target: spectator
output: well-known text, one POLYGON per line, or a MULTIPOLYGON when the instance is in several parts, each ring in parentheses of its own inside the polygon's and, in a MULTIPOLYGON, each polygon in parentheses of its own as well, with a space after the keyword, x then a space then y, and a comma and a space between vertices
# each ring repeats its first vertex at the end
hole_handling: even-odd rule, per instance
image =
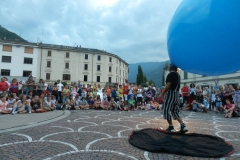
POLYGON ((55 98, 57 102, 58 100, 58 88, 57 83, 56 81, 52 87, 52 94, 55 98))
POLYGON ((130 99, 128 101, 128 108, 132 111, 136 110, 135 109, 135 102, 133 94, 130 99))
POLYGON ((185 82, 184 85, 182 89, 181 90, 182 94, 183 102, 187 101, 188 102, 189 88, 185 82))
POLYGON ((0 85, 0 94, 6 94, 7 88, 8 90, 8 85, 6 81, 5 82, 5 78, 1 78, 0 85))
POLYGON ((15 103, 12 111, 12 115, 16 114, 17 113, 31 113, 30 103, 29 99, 28 101, 26 95, 20 95, 20 96, 19 100, 15 103))
MULTIPOLYGON (((117 92, 115 86, 113 86, 111 92, 111 100, 113 98, 116 103, 117 96, 117 92)), ((115 107, 116 107, 116 106, 115 105, 115 107)))
POLYGON ((18 96, 23 93, 23 86, 22 81, 19 81, 18 86, 18 95, 17 93, 18 96))
POLYGON ((230 118, 234 116, 236 116, 236 112, 235 105, 230 103, 232 102, 228 99, 227 98, 226 103, 223 109, 224 109, 225 113, 225 118, 230 118))
POLYGON ((13 111, 9 110, 9 104, 6 100, 6 97, 3 93, 0 97, 1 101, 0 99, 0 113, 3 114, 9 114, 13 111))
POLYGON ((57 83, 58 91, 58 99, 57 99, 60 104, 62 103, 62 91, 64 86, 63 85, 60 80, 57 80, 58 85, 57 83))
POLYGON ((218 93, 216 95, 216 114, 219 113, 220 110, 221 114, 223 110, 223 106, 222 101, 223 99, 223 95, 221 91, 222 90, 218 90, 218 93))
POLYGON ((214 111, 214 109, 212 109, 212 103, 213 102, 212 99, 212 93, 214 92, 214 88, 212 84, 211 84, 207 91, 207 95, 209 99, 209 108, 210 112, 212 110, 214 111))
POLYGON ((12 83, 10 85, 10 93, 14 93, 18 94, 18 84, 17 79, 14 78, 12 81, 12 83))
POLYGON ((35 81, 34 81, 32 76, 30 77, 29 78, 26 82, 25 84, 27 88, 26 94, 27 96, 29 91, 33 91, 33 90, 35 86, 35 81))

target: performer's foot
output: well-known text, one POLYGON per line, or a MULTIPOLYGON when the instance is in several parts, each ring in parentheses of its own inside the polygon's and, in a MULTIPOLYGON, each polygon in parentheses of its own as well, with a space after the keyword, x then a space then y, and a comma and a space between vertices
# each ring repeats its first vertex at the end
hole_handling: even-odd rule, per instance
POLYGON ((184 123, 182 125, 181 123, 181 128, 180 132, 184 133, 188 131, 188 130, 184 123))
POLYGON ((176 131, 173 126, 169 126, 166 130, 168 132, 176 132, 176 131))

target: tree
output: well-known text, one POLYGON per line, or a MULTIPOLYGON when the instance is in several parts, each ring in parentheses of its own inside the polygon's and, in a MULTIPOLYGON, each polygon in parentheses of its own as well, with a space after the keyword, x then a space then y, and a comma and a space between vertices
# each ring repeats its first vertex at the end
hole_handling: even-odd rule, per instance
POLYGON ((150 80, 148 81, 149 85, 153 84, 155 87, 155 82, 152 80, 150 80))
POLYGON ((146 83, 147 82, 147 78, 145 74, 143 77, 143 83, 146 83))
POLYGON ((142 84, 144 79, 143 72, 140 64, 138 67, 138 72, 136 80, 137 85, 138 85, 142 84))

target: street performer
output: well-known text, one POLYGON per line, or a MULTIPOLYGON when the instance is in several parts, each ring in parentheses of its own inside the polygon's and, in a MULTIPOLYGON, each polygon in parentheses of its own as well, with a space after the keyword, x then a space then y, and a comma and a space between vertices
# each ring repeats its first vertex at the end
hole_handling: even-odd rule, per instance
POLYGON ((167 76, 166 81, 166 85, 163 91, 160 96, 161 97, 165 96, 164 97, 163 110, 163 118, 166 119, 169 125, 169 126, 166 130, 166 131, 171 132, 175 132, 172 121, 172 118, 180 123, 181 127, 179 128, 181 128, 179 132, 184 133, 188 131, 187 127, 185 125, 182 120, 182 119, 179 114, 180 111, 179 110, 180 102, 179 104, 180 99, 179 98, 180 80, 180 76, 177 71, 177 67, 175 65, 171 64, 172 65, 169 65, 168 69, 170 73, 167 76))

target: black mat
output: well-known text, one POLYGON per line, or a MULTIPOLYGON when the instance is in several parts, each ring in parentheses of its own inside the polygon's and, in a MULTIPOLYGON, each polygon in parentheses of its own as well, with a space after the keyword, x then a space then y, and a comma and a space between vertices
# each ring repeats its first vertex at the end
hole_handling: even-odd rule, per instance
POLYGON ((233 153, 233 148, 231 144, 218 137, 209 135, 197 134, 198 133, 182 134, 176 132, 172 133, 166 132, 162 130, 152 129, 144 129, 139 131, 133 131, 129 138, 129 143, 136 147, 150 152, 167 153, 182 155, 188 156, 201 157, 207 157, 211 158, 226 157, 233 153))

